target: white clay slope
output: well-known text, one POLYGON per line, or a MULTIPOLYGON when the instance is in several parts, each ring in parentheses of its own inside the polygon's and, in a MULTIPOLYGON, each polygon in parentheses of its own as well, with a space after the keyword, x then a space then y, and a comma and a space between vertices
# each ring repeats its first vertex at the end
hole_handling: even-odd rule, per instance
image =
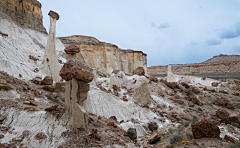
POLYGON ((62 120, 56 120, 54 116, 48 114, 44 111, 26 112, 28 111, 19 111, 12 108, 13 109, 8 109, 5 111, 1 110, 0 113, 3 114, 8 113, 7 118, 4 120, 3 125, 11 127, 6 134, 1 132, 0 133, 4 134, 4 138, 0 139, 0 143, 9 143, 12 139, 13 138, 17 139, 21 136, 24 131, 28 131, 29 135, 25 137, 24 138, 22 142, 25 146, 32 148, 49 148, 56 147, 61 144, 64 140, 61 136, 62 132, 66 131, 67 129, 63 126, 62 120), (38 140, 35 136, 39 133, 43 133, 46 137, 41 140, 38 140))
MULTIPOLYGON (((45 74, 39 67, 42 61, 35 62, 29 59, 29 55, 39 58, 41 60, 43 57, 45 48, 47 41, 48 35, 32 29, 26 28, 17 24, 13 21, 9 19, 0 16, 0 31, 9 35, 7 36, 0 35, 0 71, 8 72, 8 74, 19 78, 20 73, 24 79, 31 79, 37 76, 45 76, 45 74), (39 72, 34 72, 35 67, 39 69, 39 72)), ((58 56, 58 59, 65 61, 65 59, 59 55, 61 55, 65 47, 59 39, 56 39, 56 48, 58 56)))

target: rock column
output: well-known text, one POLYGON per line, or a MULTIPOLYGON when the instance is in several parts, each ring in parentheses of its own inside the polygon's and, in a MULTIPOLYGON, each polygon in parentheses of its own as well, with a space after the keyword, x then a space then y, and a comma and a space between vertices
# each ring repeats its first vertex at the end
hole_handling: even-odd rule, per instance
POLYGON ((94 74, 93 74, 91 69, 85 66, 76 60, 76 53, 80 52, 80 51, 76 46, 72 45, 73 46, 70 46, 65 49, 67 61, 62 68, 59 75, 63 78, 62 79, 66 80, 65 102, 66 109, 66 113, 68 120, 67 127, 77 133, 80 133, 88 130, 87 126, 88 122, 88 117, 86 112, 83 106, 83 101, 87 99, 87 97, 89 89, 89 84, 87 83, 91 82, 94 77, 94 74))
POLYGON ((168 64, 167 78, 167 82, 177 82, 175 76, 172 72, 171 70, 171 66, 169 65, 168 64))
POLYGON ((60 81, 59 72, 61 68, 61 66, 58 62, 55 45, 55 34, 56 22, 59 18, 59 16, 56 12, 52 11, 51 10, 48 14, 50 17, 50 28, 47 43, 46 47, 42 64, 42 68, 44 72, 47 76, 51 76, 55 82, 56 82, 60 81))

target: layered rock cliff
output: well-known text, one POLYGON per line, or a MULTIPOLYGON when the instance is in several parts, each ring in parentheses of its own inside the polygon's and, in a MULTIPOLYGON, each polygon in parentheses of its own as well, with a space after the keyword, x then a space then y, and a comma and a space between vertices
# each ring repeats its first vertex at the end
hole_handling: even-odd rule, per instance
POLYGON ((100 69, 98 70, 103 69, 107 70, 108 73, 112 72, 112 70, 121 70, 125 72, 126 73, 132 73, 136 68, 140 66, 147 70, 147 55, 141 51, 129 50, 124 50, 119 48, 115 45, 108 43, 102 42, 95 38, 87 36, 75 35, 76 36, 62 37, 60 38, 66 48, 67 47, 71 45, 75 45, 76 46, 80 49, 80 53, 76 54, 79 61, 89 66, 90 67, 100 69))
POLYGON ((9 16, 14 20, 22 25, 26 26, 39 31, 46 33, 46 29, 44 28, 42 20, 43 18, 41 8, 42 7, 41 3, 36 0, 0 0, 0 11, 1 11, 9 16))
MULTIPOLYGON (((177 66, 172 66, 172 71, 174 74, 183 75, 191 75, 204 76, 214 78, 235 78, 239 79, 240 77, 240 62, 222 62, 220 63, 203 63, 191 65, 177 66)), ((167 73, 168 66, 157 66, 155 67, 148 67, 148 74, 158 76, 165 76, 167 73)))

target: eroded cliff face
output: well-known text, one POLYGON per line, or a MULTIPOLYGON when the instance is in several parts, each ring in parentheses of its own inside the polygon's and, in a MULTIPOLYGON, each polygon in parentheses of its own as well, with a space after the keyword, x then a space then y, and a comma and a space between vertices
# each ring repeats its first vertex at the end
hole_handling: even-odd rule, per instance
POLYGON ((43 18, 41 8, 41 3, 36 0, 0 0, 0 11, 1 11, 9 16, 15 21, 21 24, 22 25, 29 27, 42 32, 46 33, 46 29, 44 28, 42 20, 43 18))
POLYGON ((76 46, 80 49, 80 53, 77 53, 77 57, 79 61, 87 65, 92 68, 103 69, 104 69, 109 73, 111 73, 113 69, 114 70, 121 70, 125 72, 126 73, 131 73, 138 67, 144 67, 145 70, 147 70, 147 55, 141 51, 128 50, 124 50, 119 48, 115 45, 108 43, 102 42, 93 37, 76 35, 74 36, 66 37, 62 37, 60 38, 64 45, 67 47, 71 45, 75 45, 76 46))
MULTIPOLYGON (((240 72, 240 62, 224 62, 220 63, 213 63, 199 64, 180 66, 172 66, 172 71, 174 74, 185 75, 190 74, 199 75, 197 74, 218 75, 235 74, 239 74, 240 72)), ((167 74, 167 66, 157 66, 155 67, 148 67, 148 74, 153 75, 160 75, 167 74)))

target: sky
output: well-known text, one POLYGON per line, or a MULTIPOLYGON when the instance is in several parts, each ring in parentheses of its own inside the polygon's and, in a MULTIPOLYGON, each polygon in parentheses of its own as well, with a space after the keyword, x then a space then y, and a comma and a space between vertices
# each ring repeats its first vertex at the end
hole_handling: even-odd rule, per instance
POLYGON ((43 23, 48 31, 50 22, 48 15, 49 10, 54 10, 60 15, 60 19, 57 21, 56 34, 57 37, 62 37, 74 35, 84 35, 94 37, 101 41, 114 44, 123 49, 127 49, 140 50, 147 54, 147 62, 148 66, 153 66, 173 64, 199 63, 220 54, 240 55, 240 0, 123 0, 119 1, 107 0, 38 0, 42 3, 43 23))

